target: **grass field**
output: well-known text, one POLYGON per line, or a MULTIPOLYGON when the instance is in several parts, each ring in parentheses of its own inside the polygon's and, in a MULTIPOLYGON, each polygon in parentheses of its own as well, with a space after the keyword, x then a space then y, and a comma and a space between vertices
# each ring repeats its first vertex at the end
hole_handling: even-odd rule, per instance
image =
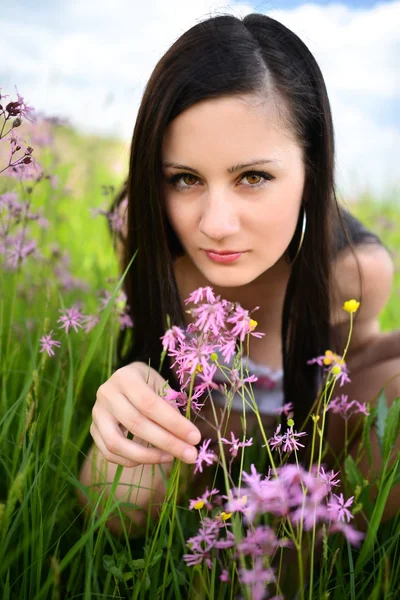
MULTIPOLYGON (((198 529, 198 516, 184 506, 178 507, 172 527, 172 504, 165 507, 161 527, 148 523, 147 536, 134 541, 112 536, 105 526, 106 517, 116 508, 111 501, 102 517, 83 512, 76 499, 79 468, 91 443, 89 429, 92 408, 99 385, 111 376, 115 359, 115 344, 118 331, 118 311, 112 303, 100 313, 105 292, 114 293, 119 271, 105 217, 91 215, 91 208, 103 208, 111 202, 101 186, 119 185, 124 179, 129 148, 116 140, 81 136, 68 127, 45 125, 42 130, 55 136, 53 142, 35 146, 34 154, 46 174, 58 176, 57 183, 44 179, 37 183, 1 175, 0 195, 15 191, 20 202, 29 203, 30 211, 41 211, 48 223, 32 219, 26 227, 39 250, 26 256, 18 268, 2 268, 0 307, 0 595, 3 600, 97 598, 233 599, 235 586, 220 581, 217 574, 203 566, 187 567, 182 558, 187 549, 184 541, 198 529), (75 304, 85 316, 100 314, 100 322, 88 331, 60 329, 60 315, 75 304), (40 339, 51 332, 61 346, 53 346, 54 357, 40 351, 40 339)), ((323 563, 315 570, 312 591, 306 590, 306 598, 377 600, 400 598, 399 518, 380 524, 379 512, 391 487, 400 479, 400 469, 387 469, 381 480, 377 505, 371 508, 369 533, 360 547, 354 548, 341 536, 325 539, 323 563)), ((366 196, 350 206, 351 211, 389 246, 397 269, 391 299, 379 318, 384 332, 400 327, 400 203, 398 198, 382 203, 366 196)), ((377 417, 386 446, 399 434, 398 406, 387 418, 383 404, 377 417)), ((356 466, 345 478, 348 491, 363 497, 356 466)), ((255 460, 254 449, 250 448, 244 466, 255 460)), ((0 214, 4 226, 9 216, 5 207, 0 214)), ((0 160, 8 157, 4 142, 0 160)), ((14 234, 24 225, 16 224, 14 234)))

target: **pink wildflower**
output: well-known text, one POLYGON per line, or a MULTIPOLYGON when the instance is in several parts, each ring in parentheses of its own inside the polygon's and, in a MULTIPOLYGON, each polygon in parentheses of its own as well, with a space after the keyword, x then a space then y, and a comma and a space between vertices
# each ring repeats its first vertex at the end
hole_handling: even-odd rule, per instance
POLYGON ((307 361, 307 364, 312 364, 316 363, 320 366, 326 366, 325 372, 334 374, 335 379, 340 381, 340 386, 342 386, 346 383, 352 382, 348 375, 348 371, 347 366, 343 358, 330 350, 326 350, 325 355, 322 355, 307 361), (333 369, 338 370, 336 374, 333 369))
POLYGON ((284 414, 287 418, 292 413, 294 406, 293 408, 293 403, 289 402, 290 403, 285 403, 282 407, 274 409, 273 408, 273 412, 278 414, 280 415, 284 414))
POLYGON ((183 392, 176 391, 171 388, 166 389, 163 397, 167 402, 173 406, 180 408, 186 409, 187 405, 188 399, 187 395, 183 392))
POLYGON ((341 521, 345 523, 350 521, 354 517, 348 509, 353 503, 354 496, 352 496, 345 502, 342 492, 340 495, 332 494, 331 501, 327 504, 329 513, 330 512, 334 520, 341 521))
POLYGON ((335 479, 339 474, 339 472, 335 473, 332 469, 330 472, 325 472, 323 465, 322 467, 321 465, 319 473, 319 477, 325 484, 327 493, 330 493, 333 487, 337 486, 340 482, 340 479, 335 480, 335 479))
POLYGON ((220 347, 221 354, 224 359, 227 364, 235 354, 236 346, 236 341, 234 337, 232 337, 221 342, 220 347))
POLYGON ((356 530, 350 525, 341 521, 339 521, 333 524, 332 524, 329 530, 329 533, 334 533, 339 532, 343 534, 349 542, 351 544, 354 546, 358 546, 362 540, 365 536, 365 534, 356 530))
POLYGON ((197 308, 192 310, 192 314, 195 319, 194 325, 203 333, 211 332, 216 336, 220 335, 221 331, 226 329, 225 320, 227 315, 224 308, 224 304, 220 302, 213 303, 204 303, 197 308))
POLYGON ((219 493, 219 490, 214 488, 213 490, 209 491, 208 486, 203 494, 203 495, 195 499, 191 499, 189 503, 189 509, 191 510, 197 506, 195 505, 202 504, 209 510, 213 509, 212 508, 212 506, 209 500, 210 497, 214 495, 219 493))
POLYGON ((200 394, 202 394, 210 388, 213 389, 219 389, 218 384, 213 381, 217 368, 215 364, 211 364, 205 363, 201 371, 197 374, 196 391, 200 394))
POLYGON ((176 326, 172 326, 171 328, 166 331, 164 335, 160 338, 162 341, 163 346, 163 350, 166 351, 175 350, 177 343, 184 342, 185 340, 185 335, 184 331, 180 328, 176 326))
POLYGON ((274 449, 278 449, 280 452, 284 452, 288 454, 293 453, 291 452, 296 451, 301 447, 305 446, 299 442, 297 438, 307 435, 306 432, 300 432, 300 433, 293 431, 293 426, 289 427, 287 431, 283 434, 280 434, 281 428, 281 424, 279 424, 276 430, 274 435, 268 442, 270 446, 274 449))
POLYGON ((208 447, 212 439, 209 439, 204 441, 202 445, 199 449, 198 456, 195 462, 194 474, 196 474, 198 471, 203 472, 203 461, 208 465, 210 465, 217 460, 216 454, 212 451, 208 450, 208 447))
POLYGON ((6 265, 12 269, 16 269, 20 264, 22 264, 29 255, 37 252, 36 241, 32 240, 25 243, 24 239, 18 238, 11 247, 6 254, 6 265))
POLYGON ((229 375, 230 375, 230 381, 232 385, 233 394, 234 393, 235 393, 246 383, 255 383, 258 381, 258 377, 254 375, 241 379, 239 373, 238 369, 232 369, 229 375))
MULTIPOLYGON (((82 321, 84 316, 76 306, 74 306, 68 309, 64 309, 66 314, 61 316, 56 322, 61 322, 60 328, 65 328, 67 334, 71 326, 77 333, 78 331, 78 327, 82 327, 82 321)), ((63 309, 59 309, 59 311, 63 312, 63 309)))
POLYGON ((53 331, 53 329, 48 335, 44 335, 40 340, 41 345, 42 343, 42 349, 41 347, 40 352, 46 351, 49 356, 54 356, 55 354, 52 348, 52 346, 59 347, 61 345, 59 341, 55 340, 52 339, 53 331))
POLYGON ((32 122, 35 122, 35 118, 34 109, 32 106, 28 106, 25 101, 23 97, 19 93, 16 87, 17 97, 17 102, 11 102, 6 106, 6 110, 10 117, 17 116, 23 117, 32 122))
POLYGON ((210 355, 214 350, 214 346, 210 346, 205 340, 201 345, 196 339, 191 339, 187 342, 182 342, 180 346, 179 350, 170 350, 168 354, 172 357, 176 356, 176 360, 172 365, 173 368, 177 363, 178 365, 176 372, 182 389, 185 389, 190 383, 192 374, 196 371, 206 370, 209 369, 208 359, 210 355))
POLYGON ((227 569, 223 569, 221 573, 219 578, 221 582, 229 583, 231 582, 228 570, 227 569))
POLYGON ((237 549, 241 554, 253 556, 271 556, 275 551, 277 547, 281 545, 278 540, 273 529, 267 525, 258 525, 254 530, 248 529, 246 533, 246 537, 237 544, 237 549))
POLYGON ((241 568, 239 571, 241 583, 250 585, 252 600, 263 600, 266 596, 266 590, 265 588, 266 584, 275 581, 275 576, 272 569, 264 567, 263 558, 259 556, 257 556, 254 561, 254 565, 253 569, 249 570, 241 568))
POLYGON ((205 300, 212 305, 216 300, 214 293, 211 287, 207 286, 208 287, 200 287, 193 291, 189 296, 184 302, 185 304, 192 303, 197 304, 205 300))
POLYGON ((87 333, 90 331, 99 323, 100 319, 98 315, 87 315, 82 319, 82 323, 85 323, 85 332, 87 333))
MULTIPOLYGON (((243 343, 247 334, 249 334, 255 337, 259 338, 263 337, 265 333, 258 332, 254 332, 251 323, 252 319, 251 319, 249 311, 244 309, 240 305, 236 305, 235 311, 233 315, 227 318, 226 321, 235 325, 231 331, 232 336, 238 336, 243 343)), ((256 307, 254 310, 258 309, 260 307, 256 307)))
POLYGON ((197 535, 190 538, 186 542, 192 554, 186 554, 182 557, 188 566, 205 563, 210 570, 213 566, 211 559, 211 551, 214 549, 230 547, 234 544, 234 539, 231 533, 224 539, 219 538, 221 531, 225 531, 229 524, 218 518, 212 519, 206 516, 202 521, 199 529, 197 535))
POLYGON ((354 414, 361 413, 368 417, 369 413, 365 403, 361 403, 356 400, 348 401, 348 395, 342 393, 341 396, 338 396, 331 400, 326 410, 330 410, 335 413, 341 415, 345 419, 347 419, 354 414))
POLYGON ((230 445, 229 451, 232 455, 232 458, 235 458, 237 456, 239 448, 247 447, 252 445, 252 438, 246 441, 240 443, 240 439, 235 437, 234 433, 232 431, 231 433, 231 441, 230 441, 225 438, 221 438, 222 441, 226 444, 230 445))
POLYGON ((126 328, 132 328, 133 326, 133 322, 129 314, 125 312, 124 312, 119 315, 119 321, 121 329, 122 330, 126 328))

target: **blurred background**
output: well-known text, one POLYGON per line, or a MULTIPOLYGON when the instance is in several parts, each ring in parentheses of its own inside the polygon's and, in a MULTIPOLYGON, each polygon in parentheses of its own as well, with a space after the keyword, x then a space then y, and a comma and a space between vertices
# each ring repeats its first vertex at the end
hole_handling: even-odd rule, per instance
POLYGON ((400 118, 398 109, 400 93, 400 2, 376 2, 372 0, 343 0, 339 2, 288 0, 273 2, 238 2, 222 3, 216 0, 147 0, 115 0, 111 3, 105 0, 15 0, 12 10, 1 11, 0 63, 0 82, 4 92, 14 94, 16 88, 38 112, 50 116, 65 117, 81 135, 93 135, 118 141, 109 155, 109 168, 119 181, 126 174, 130 139, 144 87, 156 63, 172 43, 188 28, 209 16, 225 13, 241 16, 253 12, 261 12, 277 19, 298 34, 315 56, 324 76, 332 106, 337 148, 337 179, 339 192, 348 203, 356 202, 363 196, 373 197, 375 202, 390 200, 398 203, 400 195, 400 118))

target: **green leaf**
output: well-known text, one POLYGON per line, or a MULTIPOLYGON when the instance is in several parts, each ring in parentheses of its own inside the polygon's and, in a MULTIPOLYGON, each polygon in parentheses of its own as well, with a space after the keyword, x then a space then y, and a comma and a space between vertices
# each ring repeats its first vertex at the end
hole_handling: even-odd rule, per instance
POLYGON ((141 559, 132 560, 131 565, 131 566, 134 570, 139 569, 144 569, 146 564, 144 559, 141 558, 141 559))
POLYGON ((143 585, 146 592, 150 587, 151 583, 150 577, 148 573, 146 573, 145 580, 143 583, 143 585))
POLYGON ((113 575, 118 579, 120 580, 124 580, 124 573, 117 567, 115 566, 110 568, 109 572, 113 575))
POLYGON ((347 479, 354 493, 357 497, 357 503, 361 503, 364 511, 368 519, 371 517, 373 508, 369 495, 369 487, 364 480, 362 475, 351 455, 348 455, 345 460, 344 465, 347 479))
POLYGON ((345 472, 348 480, 353 490, 353 492, 357 486, 363 487, 363 478, 360 472, 351 455, 347 455, 344 465, 345 467, 345 472))
POLYGON ((395 484, 400 483, 400 461, 397 466, 397 470, 396 470, 393 482, 393 485, 397 485, 395 484))
POLYGON ((355 569, 355 577, 359 574, 362 567, 369 558, 377 536, 378 529, 380 524, 387 499, 393 485, 393 481, 398 467, 399 461, 397 461, 390 470, 387 478, 382 482, 377 496, 365 539, 358 558, 355 569))
POLYGON ((376 431, 380 447, 382 458, 383 456, 383 447, 385 431, 388 409, 385 395, 384 394, 384 388, 382 388, 377 402, 376 425, 376 431))
POLYGON ((363 446, 366 450, 368 459, 369 466, 372 466, 372 454, 371 433, 371 429, 375 422, 377 410, 375 406, 370 409, 370 413, 364 420, 363 425, 362 440, 363 446))
POLYGON ((398 437, 399 433, 400 405, 400 396, 392 404, 388 412, 386 420, 385 433, 383 441, 383 458, 385 462, 387 459, 398 437))
POLYGON ((163 553, 164 552, 160 551, 156 553, 151 560, 150 565, 152 567, 158 563, 161 559, 163 555, 163 553))
POLYGON ((115 560, 114 556, 108 555, 104 555, 103 558, 103 564, 104 568, 108 571, 112 568, 111 567, 115 566, 115 560))
POLYGON ((124 575, 121 569, 116 566, 114 556, 107 555, 103 555, 103 565, 106 571, 110 573, 115 577, 120 580, 124 580, 124 575))

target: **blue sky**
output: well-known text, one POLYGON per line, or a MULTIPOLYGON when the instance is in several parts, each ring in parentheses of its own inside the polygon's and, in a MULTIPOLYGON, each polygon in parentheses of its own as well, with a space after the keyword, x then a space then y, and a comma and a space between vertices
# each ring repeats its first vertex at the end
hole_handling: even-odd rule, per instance
POLYGON ((206 0, 115 0, 35 0, 15 0, 12 10, 0 12, 0 53, 3 58, 0 65, 0 85, 4 93, 13 94, 15 87, 39 111, 51 115, 68 116, 72 124, 83 131, 117 135, 126 142, 126 153, 116 158, 123 173, 126 169, 130 139, 143 89, 156 63, 172 43, 189 27, 213 14, 226 13, 242 16, 251 12, 261 12, 278 19, 302 38, 316 58, 325 79, 331 103, 336 136, 337 158, 337 177, 340 192, 349 197, 367 189, 382 196, 400 188, 400 49, 400 2, 378 2, 358 0, 346 2, 303 2, 296 0, 257 2, 206 0))

